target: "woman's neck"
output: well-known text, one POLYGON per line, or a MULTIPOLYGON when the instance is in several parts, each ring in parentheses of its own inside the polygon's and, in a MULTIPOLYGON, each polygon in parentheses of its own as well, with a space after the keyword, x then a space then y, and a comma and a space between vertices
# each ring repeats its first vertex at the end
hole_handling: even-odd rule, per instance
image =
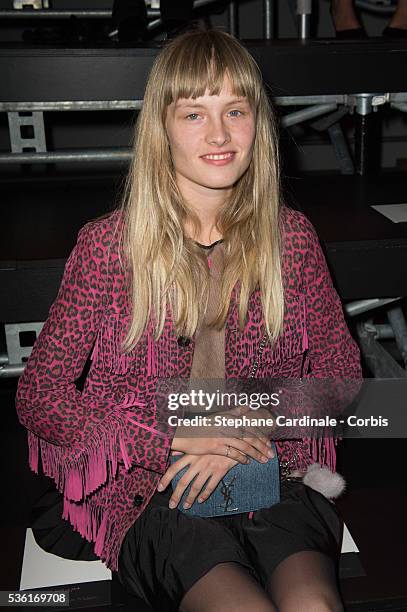
POLYGON ((211 224, 204 224, 200 218, 201 224, 201 230, 198 235, 194 235, 194 229, 192 224, 187 221, 185 225, 185 231, 186 235, 201 245, 211 245, 215 242, 223 238, 222 234, 218 230, 215 225, 215 221, 211 224))
POLYGON ((199 219, 201 226, 200 231, 198 235, 194 234, 194 226, 187 220, 185 224, 185 232, 187 236, 204 245, 209 245, 223 237, 216 227, 216 221, 218 214, 228 195, 229 190, 219 189, 209 189, 186 180, 182 177, 177 175, 177 184, 184 199, 188 204, 199 219))

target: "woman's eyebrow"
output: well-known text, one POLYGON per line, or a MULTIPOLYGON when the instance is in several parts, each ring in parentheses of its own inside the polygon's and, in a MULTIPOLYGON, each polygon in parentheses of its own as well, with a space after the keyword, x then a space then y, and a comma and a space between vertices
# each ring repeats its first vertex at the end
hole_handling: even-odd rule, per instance
MULTIPOLYGON (((205 105, 197 103, 191 102, 182 102, 178 101, 175 105, 179 108, 205 108, 205 105)), ((224 105, 226 106, 233 105, 239 103, 244 103, 248 102, 246 98, 240 97, 242 98, 236 98, 229 101, 224 105)))

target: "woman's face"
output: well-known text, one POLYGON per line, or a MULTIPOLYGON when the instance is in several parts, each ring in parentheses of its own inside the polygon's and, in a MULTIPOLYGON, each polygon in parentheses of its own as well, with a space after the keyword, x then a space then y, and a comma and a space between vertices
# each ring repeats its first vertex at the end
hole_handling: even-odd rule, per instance
POLYGON ((232 93, 229 80, 226 76, 220 95, 209 95, 207 90, 200 98, 179 99, 168 107, 167 112, 166 127, 178 186, 184 197, 193 194, 214 195, 214 189, 221 195, 225 195, 247 169, 251 161, 255 134, 255 122, 254 113, 246 98, 240 98, 232 93))

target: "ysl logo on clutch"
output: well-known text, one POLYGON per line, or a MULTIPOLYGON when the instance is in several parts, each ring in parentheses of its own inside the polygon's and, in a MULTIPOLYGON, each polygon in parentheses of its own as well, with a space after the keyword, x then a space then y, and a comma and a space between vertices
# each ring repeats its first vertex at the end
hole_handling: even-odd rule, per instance
POLYGON ((220 507, 226 512, 237 511, 239 507, 231 508, 230 507, 234 502, 231 494, 234 483, 236 479, 236 476, 233 476, 232 480, 228 484, 222 479, 221 493, 224 499, 224 504, 220 504, 220 507))

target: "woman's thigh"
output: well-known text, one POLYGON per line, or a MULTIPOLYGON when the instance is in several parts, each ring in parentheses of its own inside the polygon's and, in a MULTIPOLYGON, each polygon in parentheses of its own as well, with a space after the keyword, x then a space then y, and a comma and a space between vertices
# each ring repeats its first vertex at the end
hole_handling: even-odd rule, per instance
POLYGON ((330 560, 335 572, 339 562, 342 538, 343 524, 334 505, 322 495, 300 482, 283 482, 281 489, 281 502, 272 507, 255 512, 251 520, 246 516, 242 517, 240 521, 235 523, 232 530, 236 535, 255 570, 263 587, 266 588, 273 573, 280 564, 291 556, 304 551, 314 551, 320 553, 330 560))
POLYGON ((326 555, 317 551, 307 551, 296 552, 283 560, 272 573, 268 581, 266 590, 280 612, 340 612, 344 610, 338 588, 336 570, 334 561, 326 555))

